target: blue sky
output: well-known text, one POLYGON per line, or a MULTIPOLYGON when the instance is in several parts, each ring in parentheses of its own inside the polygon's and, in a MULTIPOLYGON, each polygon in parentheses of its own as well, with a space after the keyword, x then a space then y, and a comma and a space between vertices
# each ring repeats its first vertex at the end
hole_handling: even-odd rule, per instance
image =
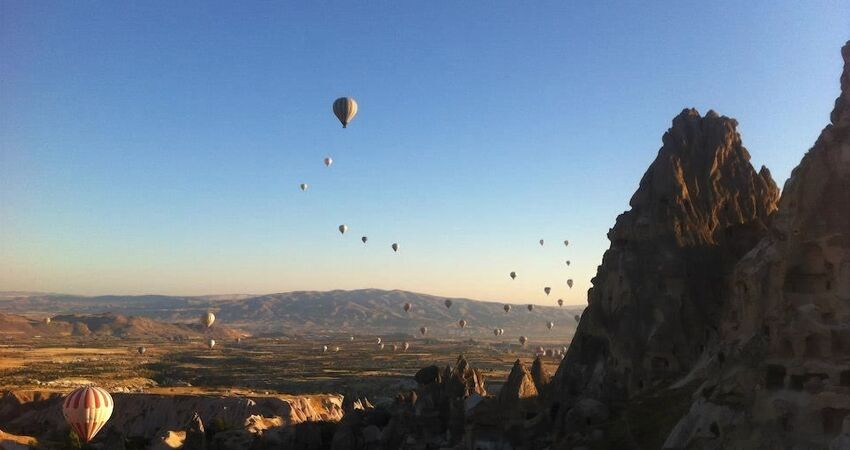
POLYGON ((742 136, 756 166, 768 165, 780 186, 826 124, 839 87, 840 47, 850 36, 850 1, 786 2, 534 2, 533 6, 511 2, 44 2, 0 1, 0 289, 93 293, 265 293, 299 289, 400 288, 436 294, 518 302, 581 304, 608 242, 605 234, 629 200, 671 120, 685 106, 738 118, 742 136), (334 97, 355 96, 361 112, 345 131, 330 113, 334 97), (335 229, 343 222, 351 228, 344 238, 335 229), (336 161, 329 170, 321 164, 327 154, 336 161), (399 242, 402 252, 392 255, 391 242, 399 242), (312 185, 305 194, 297 189, 301 181, 312 185), (363 233, 371 238, 365 248, 358 240, 363 233))

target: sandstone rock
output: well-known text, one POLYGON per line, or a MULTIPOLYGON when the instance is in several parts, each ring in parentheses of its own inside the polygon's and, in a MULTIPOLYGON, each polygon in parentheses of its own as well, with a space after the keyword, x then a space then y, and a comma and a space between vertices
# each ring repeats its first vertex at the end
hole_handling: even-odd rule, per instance
POLYGON ((767 169, 756 172, 738 134, 735 120, 710 111, 703 117, 696 110, 686 109, 674 118, 656 158, 644 175, 630 202, 631 210, 621 214, 608 234, 611 245, 604 255, 588 295, 588 304, 566 356, 552 381, 547 403, 558 417, 556 428, 562 434, 570 434, 570 409, 581 399, 596 399, 606 406, 617 409, 633 398, 668 384, 689 372, 697 363, 711 341, 717 337, 726 293, 724 281, 731 276, 735 263, 765 235, 771 214, 775 211, 779 192, 767 169))
POLYGON ((544 366, 542 360, 540 356, 537 356, 533 362, 530 372, 536 388, 539 393, 542 393, 547 387, 550 382, 550 376, 548 372, 544 366))
POLYGON ((199 414, 195 412, 188 424, 183 448, 186 450, 204 450, 207 448, 206 443, 206 437, 204 425, 199 414))
POLYGON ((716 448, 704 438, 704 426, 684 433, 689 424, 710 422, 719 408, 731 408, 738 417, 713 421, 717 434, 728 442, 742 442, 757 436, 770 436, 780 445, 802 448, 824 448, 831 440, 833 446, 846 445, 846 426, 850 411, 850 252, 850 90, 850 45, 849 41, 842 50, 844 69, 841 79, 841 92, 827 126, 786 183, 769 234, 737 264, 718 340, 709 351, 719 363, 708 367, 705 385, 712 388, 705 400, 697 399, 689 414, 680 421, 669 440, 682 445, 688 441, 693 449, 716 448))

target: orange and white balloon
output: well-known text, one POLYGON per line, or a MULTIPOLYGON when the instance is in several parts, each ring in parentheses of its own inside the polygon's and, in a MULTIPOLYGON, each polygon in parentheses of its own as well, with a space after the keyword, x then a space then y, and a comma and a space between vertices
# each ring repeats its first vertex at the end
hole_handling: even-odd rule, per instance
POLYGON ((114 405, 112 398, 108 392, 101 388, 93 386, 85 386, 77 389, 66 396, 63 405, 63 414, 67 422, 81 440, 89 443, 104 426, 109 419, 113 411, 114 405))

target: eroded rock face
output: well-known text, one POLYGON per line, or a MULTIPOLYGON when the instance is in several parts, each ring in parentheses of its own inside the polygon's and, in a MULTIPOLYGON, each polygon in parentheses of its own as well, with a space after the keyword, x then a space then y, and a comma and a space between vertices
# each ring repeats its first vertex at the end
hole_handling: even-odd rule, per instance
POLYGON ((841 80, 841 92, 831 116, 831 121, 787 181, 769 234, 737 265, 719 337, 706 356, 707 380, 701 388, 706 394, 699 397, 668 439, 668 448, 714 449, 740 442, 759 442, 761 448, 850 448, 845 427, 850 423, 850 45, 849 41, 843 48, 844 70, 841 80), (714 432, 706 434, 704 428, 692 424, 705 424, 714 432), (723 408, 730 410, 727 414, 717 414, 723 408))
POLYGON ((561 410, 561 423, 565 420, 566 409, 581 397, 594 398, 609 406, 616 406, 653 386, 686 373, 698 359, 710 337, 717 334, 725 292, 723 286, 735 263, 766 233, 769 217, 776 208, 779 192, 767 169, 756 172, 736 130, 737 121, 710 111, 703 117, 696 110, 686 109, 673 119, 672 127, 664 134, 663 145, 630 201, 631 209, 618 217, 608 236, 611 242, 588 294, 588 305, 567 355, 553 381, 552 405, 561 410))

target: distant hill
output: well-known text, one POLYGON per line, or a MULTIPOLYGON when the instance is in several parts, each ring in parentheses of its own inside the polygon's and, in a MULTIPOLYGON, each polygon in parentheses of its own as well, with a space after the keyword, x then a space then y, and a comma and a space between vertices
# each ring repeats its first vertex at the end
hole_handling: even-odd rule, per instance
POLYGON ((416 334, 421 326, 427 326, 431 336, 476 337, 492 336, 493 327, 504 328, 509 335, 525 334, 529 336, 572 335, 576 324, 573 317, 584 308, 535 306, 531 313, 523 305, 514 305, 507 315, 503 310, 503 304, 452 297, 453 306, 449 309, 443 305, 446 298, 398 290, 362 289, 364 290, 304 291, 254 296, 233 295, 192 297, 151 295, 135 296, 103 296, 91 297, 55 294, 24 294, 17 296, 0 294, 0 311, 32 317, 53 316, 57 314, 100 314, 108 312, 119 315, 147 317, 158 321, 194 323, 202 312, 209 310, 216 312, 217 325, 226 325, 252 333, 309 334, 353 333, 386 334, 395 333, 416 334), (461 318, 469 323, 462 333, 456 323, 461 318), (546 327, 546 321, 555 321, 556 328, 550 332, 546 327), (403 311, 403 305, 409 302, 414 306, 408 314, 403 311))
POLYGON ((180 323, 174 324, 160 322, 149 318, 108 313, 89 315, 52 315, 50 323, 18 315, 0 313, 0 338, 31 338, 36 336, 49 337, 70 336, 83 337, 87 336, 98 337, 176 339, 211 337, 221 339, 225 338, 234 339, 242 333, 227 326, 221 326, 208 329, 200 324, 180 323))

